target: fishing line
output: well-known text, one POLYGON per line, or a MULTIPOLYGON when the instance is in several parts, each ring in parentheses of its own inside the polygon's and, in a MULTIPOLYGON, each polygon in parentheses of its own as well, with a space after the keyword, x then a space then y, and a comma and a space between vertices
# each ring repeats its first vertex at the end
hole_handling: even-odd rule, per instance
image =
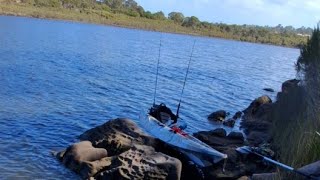
POLYGON ((190 67, 191 62, 193 55, 195 45, 196 41, 195 39, 193 45, 192 50, 190 56, 190 57, 187 69, 186 75, 185 77, 183 86, 182 91, 181 93, 179 102, 177 110, 176 116, 179 117, 179 112, 182 98, 186 82, 190 67))
POLYGON ((158 78, 159 65, 161 54, 162 39, 162 35, 161 33, 160 39, 159 50, 158 59, 156 73, 156 79, 155 86, 154 95, 153 106, 155 105, 156 99, 157 88, 158 78))

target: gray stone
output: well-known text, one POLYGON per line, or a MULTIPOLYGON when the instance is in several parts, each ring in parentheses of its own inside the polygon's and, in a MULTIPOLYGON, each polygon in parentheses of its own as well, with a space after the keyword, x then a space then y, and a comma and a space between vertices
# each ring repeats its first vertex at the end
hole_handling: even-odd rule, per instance
POLYGON ((224 121, 225 119, 229 114, 228 112, 227 114, 227 112, 223 110, 220 110, 212 113, 208 116, 208 120, 215 121, 224 121))
POLYGON ((229 133, 227 137, 233 139, 244 141, 244 137, 242 133, 240 132, 233 132, 229 133))
POLYGON ((223 128, 218 128, 209 132, 213 135, 214 135, 222 137, 225 137, 227 133, 226 132, 223 128))

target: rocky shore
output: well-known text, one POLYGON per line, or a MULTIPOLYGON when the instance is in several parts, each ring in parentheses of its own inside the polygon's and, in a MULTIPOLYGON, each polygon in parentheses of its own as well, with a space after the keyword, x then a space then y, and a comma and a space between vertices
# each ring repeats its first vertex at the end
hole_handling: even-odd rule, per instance
MULTIPOLYGON (((228 155, 228 159, 217 164, 203 168, 198 167, 180 152, 166 143, 148 135, 141 129, 131 119, 119 119, 111 120, 98 127, 88 130, 80 136, 80 142, 72 145, 65 150, 54 154, 67 167, 78 174, 84 179, 193 179, 270 179, 278 177, 275 167, 265 163, 253 156, 240 154, 235 148, 247 145, 257 147, 263 150, 264 155, 272 157, 274 154, 269 144, 272 140, 272 135, 271 130, 272 122, 269 117, 275 105, 268 96, 261 96, 253 101, 243 112, 239 112, 225 122, 233 122, 242 119, 241 124, 244 133, 240 132, 232 132, 227 134, 225 130, 221 128, 208 131, 198 132, 194 134, 195 137, 217 150, 228 155)), ((296 85, 296 81, 291 80, 284 83, 282 87, 282 92, 278 93, 278 98, 296 85)), ((316 173, 320 172, 320 162, 302 168, 303 172, 316 173)), ((221 122, 227 117, 227 113, 222 111, 209 115, 209 120, 216 119, 221 122)))

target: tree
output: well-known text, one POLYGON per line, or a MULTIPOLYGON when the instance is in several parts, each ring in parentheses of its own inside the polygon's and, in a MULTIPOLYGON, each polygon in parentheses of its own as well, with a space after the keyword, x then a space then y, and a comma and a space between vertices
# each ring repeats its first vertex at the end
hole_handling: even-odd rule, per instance
POLYGON ((168 19, 170 19, 177 23, 181 24, 183 22, 184 18, 185 18, 183 14, 179 12, 172 12, 168 14, 168 19))
POLYGON ((145 11, 143 7, 142 6, 138 6, 136 10, 142 18, 143 16, 144 18, 145 11))
POLYGON ((126 0, 124 3, 125 8, 132 9, 133 10, 137 10, 138 6, 138 3, 133 0, 126 0))
POLYGON ((154 13, 152 16, 153 19, 163 20, 166 19, 166 18, 163 12, 161 11, 154 13))
POLYGON ((124 2, 123 0, 105 0, 105 3, 110 7, 113 9, 119 9, 123 6, 124 2))
POLYGON ((150 19, 154 18, 153 17, 153 14, 149 11, 147 11, 144 13, 144 17, 150 19))
POLYGON ((185 18, 185 19, 182 25, 188 27, 193 27, 193 28, 199 25, 200 24, 200 20, 196 17, 194 16, 189 17, 185 18))

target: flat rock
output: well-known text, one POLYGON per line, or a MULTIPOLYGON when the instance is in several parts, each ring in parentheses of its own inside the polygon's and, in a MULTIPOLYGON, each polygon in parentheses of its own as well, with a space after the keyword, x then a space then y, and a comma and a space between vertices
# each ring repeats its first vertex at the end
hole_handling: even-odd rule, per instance
POLYGON ((108 153, 107 153, 106 149, 93 147, 90 141, 81 141, 83 142, 76 143, 67 148, 65 151, 60 152, 57 156, 59 160, 61 160, 64 165, 72 170, 76 171, 74 172, 80 173, 80 170, 83 163, 98 160, 102 158, 107 157, 108 153))
POLYGON ((182 166, 181 162, 177 159, 164 154, 163 153, 155 152, 154 148, 147 146, 139 145, 135 145, 128 150, 118 155, 110 157, 106 157, 99 160, 87 163, 82 166, 83 170, 82 177, 93 177, 96 179, 164 179, 170 179, 175 180, 180 178, 182 166))
POLYGON ((114 119, 116 120, 111 120, 99 126, 89 130, 79 136, 81 141, 91 141, 94 147, 98 147, 105 148, 110 156, 116 155, 128 150, 132 147, 133 144, 144 145, 155 147, 159 144, 158 140, 152 137, 145 134, 132 120, 126 119, 114 119))
POLYGON ((178 159, 157 151, 157 149, 165 149, 171 152, 175 152, 169 147, 165 147, 164 143, 154 138, 147 135, 132 121, 128 119, 117 119, 109 121, 102 125, 87 131, 80 136, 81 142, 72 145, 65 150, 57 154, 57 158, 67 167, 79 174, 84 179, 168 179, 180 179, 182 168, 182 162, 178 159))

